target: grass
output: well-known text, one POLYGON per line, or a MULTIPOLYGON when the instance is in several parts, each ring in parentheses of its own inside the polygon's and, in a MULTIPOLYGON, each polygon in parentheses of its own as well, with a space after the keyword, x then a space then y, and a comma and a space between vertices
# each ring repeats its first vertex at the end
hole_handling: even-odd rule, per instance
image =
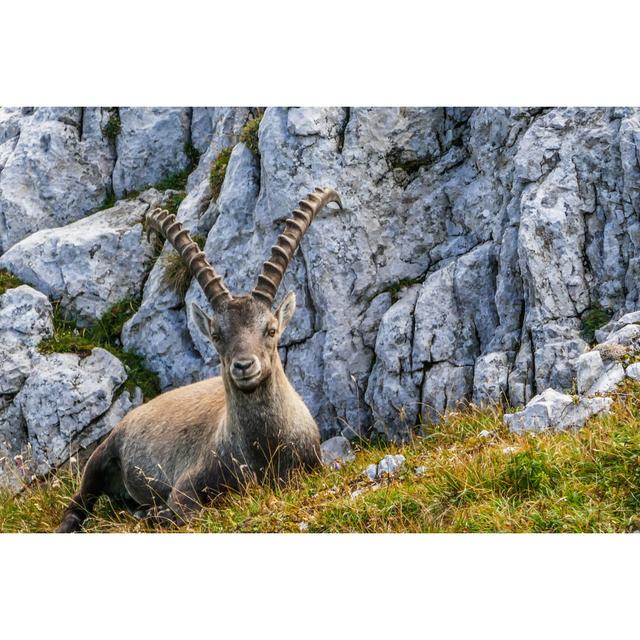
POLYGON ((0 295, 3 295, 8 289, 15 288, 24 284, 21 280, 6 270, 0 269, 0 295))
POLYGON ((118 358, 124 364, 128 377, 124 387, 131 392, 136 386, 141 389, 146 400, 159 395, 160 389, 158 377, 144 366, 142 358, 138 355, 124 350, 120 342, 120 336, 124 324, 139 308, 140 302, 139 298, 128 298, 110 307, 94 325, 86 328, 78 328, 75 322, 64 315, 59 303, 55 304, 53 317, 54 333, 52 337, 44 340, 38 346, 40 353, 73 353, 83 356, 89 355, 92 349, 98 347, 105 349, 118 358))
MULTIPOLYGON (((192 280, 192 276, 186 264, 178 253, 174 250, 164 258, 163 284, 177 293, 183 301, 192 280)), ((202 250, 206 242, 206 237, 202 235, 196 234, 191 236, 202 250)))
POLYGON ((226 173, 227 168, 233 147, 230 146, 223 149, 218 155, 211 167, 210 174, 210 185, 213 199, 215 200, 219 197, 226 173))
POLYGON ((240 142, 244 143, 258 160, 260 156, 259 149, 259 127, 263 117, 261 115, 250 120, 246 123, 241 131, 239 138, 240 142))
MULTIPOLYGON (((640 385, 628 382, 615 396, 612 414, 594 418, 582 429, 574 432, 514 435, 504 429, 500 410, 471 408, 451 415, 427 437, 416 438, 408 445, 362 444, 357 448, 356 461, 338 470, 325 468, 296 478, 286 488, 253 487, 243 495, 231 494, 216 501, 180 532, 298 532, 302 528, 310 532, 622 532, 640 529, 640 385), (389 453, 403 453, 407 459, 406 470, 397 477, 374 486, 361 475, 365 467, 389 453), (427 467, 423 476, 414 473, 417 466, 427 467), (492 432, 488 438, 478 435, 484 430, 492 432), (359 496, 351 497, 356 490, 363 490, 359 496)), ((59 523, 62 513, 78 483, 78 474, 67 469, 27 489, 16 498, 0 497, 0 531, 50 531, 59 523)), ((147 531, 147 527, 123 511, 114 510, 103 497, 96 512, 85 524, 88 531, 147 531)))

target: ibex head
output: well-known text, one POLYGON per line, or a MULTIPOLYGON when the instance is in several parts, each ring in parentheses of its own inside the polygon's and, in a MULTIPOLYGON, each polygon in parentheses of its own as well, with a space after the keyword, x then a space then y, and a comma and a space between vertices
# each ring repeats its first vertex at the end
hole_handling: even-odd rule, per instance
POLYGON ((211 318, 197 304, 192 304, 193 317, 199 329, 212 343, 219 355, 224 378, 243 392, 252 392, 272 374, 274 360, 278 358, 277 348, 279 339, 295 311, 296 301, 292 291, 288 294, 275 312, 270 309, 286 269, 306 231, 318 212, 328 203, 333 202, 342 208, 339 196, 332 188, 318 188, 301 201, 285 224, 285 229, 272 248, 270 258, 266 261, 253 291, 247 295, 232 296, 199 247, 172 214, 158 209, 147 215, 146 220, 149 229, 161 232, 178 251, 201 286, 214 312, 211 318))

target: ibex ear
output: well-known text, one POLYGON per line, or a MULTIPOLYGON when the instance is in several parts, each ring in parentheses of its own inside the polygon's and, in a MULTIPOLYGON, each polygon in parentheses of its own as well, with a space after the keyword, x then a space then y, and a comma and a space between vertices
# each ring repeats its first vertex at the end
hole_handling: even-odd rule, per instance
POLYGON ((295 293, 292 291, 287 294, 275 313, 279 323, 279 332, 282 333, 291 319, 296 309, 296 300, 295 293))
POLYGON ((210 338, 210 327, 211 321, 207 314, 195 303, 191 304, 192 315, 196 325, 200 331, 206 338, 210 338))

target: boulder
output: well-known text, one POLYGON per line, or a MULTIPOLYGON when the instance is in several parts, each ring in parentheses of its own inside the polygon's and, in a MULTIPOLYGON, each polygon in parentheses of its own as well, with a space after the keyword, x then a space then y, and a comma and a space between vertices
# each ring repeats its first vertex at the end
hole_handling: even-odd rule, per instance
POLYGON ((625 378, 625 369, 619 362, 608 360, 610 361, 604 362, 601 353, 597 350, 593 350, 580 356, 577 363, 577 390, 580 395, 591 396, 612 391, 625 378))
POLYGON ((344 436, 336 436, 322 442, 321 447, 320 446, 322 462, 324 465, 339 468, 342 463, 351 462, 356 459, 349 441, 344 436))
POLYGON ((598 342, 605 342, 610 334, 630 324, 640 325, 640 311, 635 311, 622 315, 619 319, 611 321, 599 329, 595 330, 595 337, 598 342))
POLYGON ((579 398, 564 394, 552 389, 548 389, 534 397, 522 411, 504 415, 504 424, 512 431, 518 433, 528 431, 563 430, 582 427, 590 417, 606 411, 611 407, 612 399, 607 397, 579 398))
POLYGON ((132 201, 119 201, 114 207, 104 210, 62 227, 38 231, 16 244, 0 258, 0 268, 8 270, 54 300, 60 300, 62 309, 83 327, 94 322, 112 305, 126 298, 139 296, 154 258, 153 245, 147 241, 142 224, 145 212, 162 203, 162 194, 155 190, 148 190, 132 201))
POLYGON ((376 464, 369 465, 364 472, 364 474, 370 481, 374 481, 395 476, 403 470, 405 465, 406 460, 404 456, 400 454, 395 455, 388 455, 383 458, 376 464))
POLYGON ((634 380, 640 381, 640 363, 633 363, 627 367, 626 372, 626 376, 634 380))
MULTIPOLYGON (((108 139, 102 132, 114 114, 113 109, 0 109, 0 234, 1 252, 38 229, 62 226, 92 212, 114 188, 118 195, 152 184, 189 167, 185 144, 192 144, 203 154, 187 181, 187 195, 177 214, 191 231, 207 236, 206 251, 234 289, 250 288, 286 218, 302 197, 317 185, 331 185, 340 192, 345 210, 329 207, 313 222, 288 270, 276 303, 289 288, 297 293, 298 309, 283 338, 281 354, 292 383, 308 404, 326 439, 348 424, 358 436, 374 432, 399 441, 409 439, 413 430, 471 401, 481 404, 505 401, 521 407, 548 386, 566 393, 575 384, 581 356, 589 350, 581 319, 597 305, 616 319, 596 332, 603 366, 619 373, 608 356, 638 348, 640 200, 640 108, 351 108, 325 107, 267 108, 259 128, 259 159, 238 142, 243 127, 256 109, 200 108, 120 109, 121 131, 108 139), (210 169, 223 147, 235 146, 219 199, 214 202, 208 182, 210 169)), ((158 261, 145 284, 142 306, 123 333, 128 347, 143 354, 147 365, 159 374, 164 388, 184 384, 216 373, 217 357, 195 331, 183 301, 162 286, 162 261, 158 261)), ((196 285, 191 286, 187 302, 202 300, 196 285)))

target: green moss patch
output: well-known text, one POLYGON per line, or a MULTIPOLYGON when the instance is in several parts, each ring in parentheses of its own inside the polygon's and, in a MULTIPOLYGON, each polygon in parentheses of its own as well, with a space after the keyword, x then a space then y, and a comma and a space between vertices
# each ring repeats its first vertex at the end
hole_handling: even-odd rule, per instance
POLYGON ((215 200, 219 197, 226 173, 227 168, 233 147, 229 146, 222 150, 218 155, 211 167, 210 174, 210 185, 213 199, 215 200))
POLYGON ((38 347, 40 353, 74 353, 84 357, 90 354, 92 349, 99 347, 108 351, 118 358, 124 365, 128 375, 125 387, 130 391, 139 386, 147 400, 159 394, 160 387, 157 375, 146 368, 141 357, 122 348, 120 341, 120 336, 124 324, 139 308, 140 302, 139 298, 130 298, 117 303, 107 310, 95 324, 86 328, 78 328, 76 322, 66 317, 59 304, 54 304, 54 312, 53 316, 54 332, 53 336, 41 342, 38 347))

